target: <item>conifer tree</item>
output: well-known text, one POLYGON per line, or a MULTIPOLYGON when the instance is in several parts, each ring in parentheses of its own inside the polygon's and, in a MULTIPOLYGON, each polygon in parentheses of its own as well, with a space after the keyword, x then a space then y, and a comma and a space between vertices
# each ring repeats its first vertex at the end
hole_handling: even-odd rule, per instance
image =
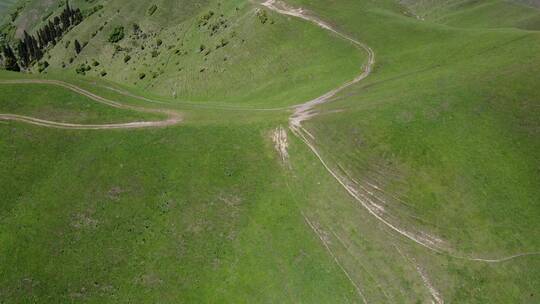
POLYGON ((75 40, 74 43, 75 50, 78 55, 81 52, 82 48, 78 40, 75 40))
POLYGON ((17 47, 18 53, 19 59, 20 57, 20 62, 22 67, 28 67, 28 66, 30 62, 30 58, 29 54, 28 49, 25 42, 23 40, 19 40, 17 47))
POLYGON ((17 59, 11 47, 7 44, 3 46, 4 65, 6 69, 6 70, 18 72, 20 71, 20 68, 17 62, 17 59))

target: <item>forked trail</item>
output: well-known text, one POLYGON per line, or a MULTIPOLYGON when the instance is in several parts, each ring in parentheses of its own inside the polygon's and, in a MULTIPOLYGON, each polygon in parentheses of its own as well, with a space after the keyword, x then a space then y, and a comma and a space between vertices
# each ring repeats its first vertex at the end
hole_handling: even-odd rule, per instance
POLYGON ((10 114, 0 114, 0 120, 6 120, 17 121, 44 127, 63 129, 92 130, 121 129, 131 129, 157 127, 163 127, 178 124, 183 120, 180 113, 170 110, 154 109, 129 105, 110 100, 92 93, 77 86, 66 82, 55 80, 46 80, 22 79, 20 80, 1 80, 0 85, 5 84, 43 84, 54 85, 62 87, 87 97, 97 102, 116 108, 146 113, 159 114, 167 115, 168 119, 157 121, 144 121, 123 123, 111 124, 79 124, 56 122, 22 115, 10 114))
POLYGON ((293 8, 281 1, 277 0, 267 0, 261 4, 269 9, 281 14, 300 18, 313 23, 322 28, 350 42, 364 51, 368 54, 368 58, 367 63, 363 66, 362 73, 352 80, 329 92, 321 96, 302 104, 293 107, 294 111, 289 120, 289 126, 293 133, 305 143, 309 147, 325 168, 345 189, 353 198, 357 201, 373 216, 389 228, 416 243, 432 251, 445 254, 455 258, 473 261, 491 263, 498 263, 508 261, 516 258, 535 255, 540 255, 540 252, 533 252, 521 253, 506 257, 496 259, 492 259, 462 256, 454 254, 447 248, 441 244, 441 240, 421 231, 410 231, 405 229, 385 218, 379 210, 373 206, 369 199, 359 193, 346 177, 343 176, 329 166, 329 164, 324 160, 315 144, 316 140, 314 136, 305 129, 302 125, 303 122, 312 118, 318 114, 314 107, 330 101, 336 94, 368 77, 372 72, 375 62, 375 53, 369 46, 335 29, 331 26, 315 17, 308 14, 301 8, 293 8))
MULTIPOLYGON (((356 201, 378 220, 391 229, 414 242, 432 251, 449 255, 455 258, 491 263, 505 262, 516 258, 536 255, 540 255, 540 252, 533 252, 519 253, 511 256, 495 259, 480 258, 455 255, 448 249, 439 244, 439 239, 420 232, 409 231, 390 221, 383 216, 380 211, 373 207, 370 201, 357 192, 349 180, 330 167, 321 155, 315 144, 315 137, 302 126, 303 122, 317 115, 315 107, 331 100, 336 94, 368 77, 372 72, 375 62, 375 53, 369 46, 335 29, 331 26, 315 17, 308 14, 301 8, 293 8, 283 2, 275 0, 266 0, 262 5, 280 14, 296 17, 311 22, 341 38, 346 40, 367 53, 368 59, 360 74, 352 80, 332 90, 321 96, 302 104, 286 108, 264 109, 254 109, 258 110, 277 110, 292 109, 293 113, 289 120, 289 126, 293 133, 297 136, 308 146, 330 174, 335 178, 356 201)), ((0 80, 0 84, 44 84, 60 86, 87 97, 95 101, 112 107, 146 113, 161 114, 168 115, 167 119, 156 121, 146 121, 111 124, 77 124, 57 122, 27 116, 12 114, 0 114, 0 120, 6 120, 17 121, 50 128, 88 130, 127 129, 162 127, 179 124, 183 121, 180 113, 172 110, 155 109, 125 104, 104 98, 72 84, 58 80, 26 79, 19 80, 0 80)))

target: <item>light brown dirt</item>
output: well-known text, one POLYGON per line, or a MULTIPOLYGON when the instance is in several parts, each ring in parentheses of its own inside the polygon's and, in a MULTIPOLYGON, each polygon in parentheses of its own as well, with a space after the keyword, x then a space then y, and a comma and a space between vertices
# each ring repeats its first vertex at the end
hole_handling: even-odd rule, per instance
POLYGON ((330 174, 344 187, 346 191, 368 211, 372 215, 384 224, 389 228, 419 245, 437 253, 443 253, 455 258, 481 262, 494 263, 499 263, 526 256, 540 255, 540 252, 535 252, 521 253, 506 257, 495 259, 489 259, 464 256, 453 254, 450 249, 441 245, 445 242, 437 237, 421 231, 413 232, 400 227, 398 223, 392 223, 383 216, 384 212, 375 204, 365 197, 362 197, 350 182, 345 178, 332 169, 322 157, 315 144, 316 140, 315 136, 302 126, 302 122, 310 119, 319 114, 314 108, 330 101, 336 94, 368 77, 371 73, 375 64, 375 53, 370 47, 359 41, 349 36, 338 31, 326 23, 313 16, 309 15, 303 8, 294 8, 282 1, 276 0, 267 0, 260 4, 271 10, 284 15, 296 17, 313 23, 322 28, 327 30, 348 41, 367 52, 368 56, 368 62, 363 68, 362 73, 354 79, 331 91, 319 97, 294 107, 294 112, 289 121, 289 126, 293 133, 298 137, 308 146, 330 174))
POLYGON ((107 99, 85 90, 75 85, 66 82, 55 80, 44 80, 26 79, 24 80, 1 80, 0 84, 44 84, 60 86, 87 97, 97 102, 116 108, 130 110, 147 113, 162 114, 169 116, 169 119, 158 121, 147 121, 112 124, 77 124, 56 122, 22 115, 12 114, 0 114, 0 120, 17 121, 44 127, 63 129, 94 130, 119 129, 131 129, 157 127, 163 127, 177 124, 182 121, 181 114, 175 111, 159 109, 154 109, 129 105, 107 99))

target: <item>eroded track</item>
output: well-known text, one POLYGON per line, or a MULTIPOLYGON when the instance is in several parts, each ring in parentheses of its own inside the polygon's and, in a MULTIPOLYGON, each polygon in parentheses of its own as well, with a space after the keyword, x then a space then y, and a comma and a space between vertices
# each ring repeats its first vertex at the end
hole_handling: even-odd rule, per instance
POLYGON ((57 122, 28 116, 13 114, 0 114, 0 120, 16 121, 44 127, 63 129, 90 130, 125 129, 151 128, 154 127, 162 127, 175 125, 183 121, 181 114, 175 111, 142 107, 130 105, 110 100, 90 92, 75 85, 66 82, 55 80, 46 80, 24 79, 22 80, 4 80, 0 81, 0 85, 5 84, 43 84, 59 86, 67 89, 84 96, 99 103, 115 108, 135 111, 143 113, 168 115, 168 119, 157 121, 141 121, 124 123, 106 124, 80 124, 57 122))

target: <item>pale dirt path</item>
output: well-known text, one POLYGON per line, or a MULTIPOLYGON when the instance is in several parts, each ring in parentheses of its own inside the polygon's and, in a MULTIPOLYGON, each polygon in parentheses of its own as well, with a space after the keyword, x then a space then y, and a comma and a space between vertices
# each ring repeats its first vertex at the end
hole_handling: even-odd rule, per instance
POLYGON ((359 195, 358 191, 344 178, 332 169, 322 157, 315 145, 315 137, 302 126, 302 122, 310 119, 319 114, 313 109, 319 105, 329 102, 336 94, 368 77, 372 72, 375 61, 375 53, 369 46, 335 29, 331 26, 315 17, 307 14, 302 8, 294 8, 283 2, 278 0, 267 0, 260 4, 271 10, 283 15, 293 16, 313 23, 320 27, 333 33, 367 52, 368 56, 368 61, 361 74, 352 80, 329 92, 319 97, 302 104, 292 107, 294 111, 293 115, 289 119, 291 131, 298 137, 308 146, 330 174, 344 187, 346 191, 368 211, 373 216, 392 230, 411 240, 417 244, 437 253, 445 254, 455 258, 488 263, 499 263, 526 256, 540 255, 540 252, 533 252, 521 253, 506 257, 495 259, 490 259, 461 256, 452 254, 450 250, 442 246, 439 238, 430 235, 421 231, 417 232, 412 232, 404 229, 384 218, 381 214, 369 201, 359 195))
POLYGON ((112 124, 82 124, 64 123, 45 120, 27 116, 12 114, 0 114, 0 120, 15 121, 23 122, 34 125, 45 127, 61 129, 91 130, 118 129, 131 129, 155 127, 162 127, 176 124, 180 122, 175 119, 171 119, 160 121, 147 121, 135 122, 112 124))
POLYGON ((413 265, 422 280, 423 284, 429 292, 432 298, 432 304, 444 304, 444 300, 441 295, 439 291, 433 285, 424 269, 413 259, 415 258, 410 258, 403 252, 402 252, 398 246, 394 244, 395 249, 397 250, 400 255, 404 258, 405 262, 410 263, 413 265))
POLYGON ((120 129, 131 129, 157 127, 163 127, 177 124, 181 122, 182 118, 180 113, 171 110, 153 109, 123 104, 115 101, 110 100, 90 92, 70 83, 56 80, 47 80, 23 79, 21 80, 0 80, 0 84, 44 84, 60 86, 87 97, 97 102, 116 108, 130 110, 147 113, 160 114, 165 114, 170 117, 166 120, 156 121, 145 121, 124 123, 112 124, 84 124, 62 123, 22 115, 10 114, 0 114, 0 120, 18 121, 39 126, 62 129, 93 130, 120 129))
MULTIPOLYGON (((290 129, 310 148, 326 169, 347 191, 357 201, 375 217, 391 229, 418 244, 437 253, 445 253, 453 257, 467 260, 491 263, 499 263, 526 256, 540 255, 540 252, 527 252, 497 259, 490 259, 467 257, 453 255, 438 245, 438 239, 429 237, 425 234, 419 234, 410 232, 398 227, 382 217, 379 211, 374 209, 370 203, 358 195, 357 191, 342 177, 327 165, 314 144, 315 137, 302 127, 302 122, 308 120, 318 114, 313 108, 327 102, 339 92, 364 79, 371 74, 375 61, 375 52, 366 45, 336 30, 329 25, 313 16, 308 15, 301 9, 295 9, 282 2, 274 0, 266 0, 262 5, 281 14, 297 17, 313 23, 320 27, 329 31, 361 48, 368 53, 368 62, 363 68, 362 73, 352 80, 329 92, 319 97, 302 104, 290 107, 280 108, 256 109, 250 110, 276 110, 293 109, 294 113, 290 118, 290 129)), ((153 109, 128 105, 107 99, 83 89, 73 84, 57 80, 48 80, 24 79, 22 80, 1 80, 0 84, 47 84, 60 86, 85 96, 93 100, 116 108, 133 110, 148 113, 168 114, 169 118, 161 121, 148 121, 113 124, 75 124, 55 122, 21 115, 9 114, 0 114, 0 120, 7 120, 18 121, 45 127, 65 129, 84 129, 91 130, 114 129, 127 129, 157 127, 161 127, 178 124, 182 121, 181 115, 177 112, 171 110, 153 109)), ((118 90, 121 94, 142 99, 151 102, 155 101, 128 93, 118 90)))
POLYGON ((302 8, 293 8, 281 1, 271 0, 267 0, 260 5, 262 5, 281 14, 300 18, 313 23, 322 28, 329 31, 338 36, 350 42, 364 51, 368 54, 368 59, 367 63, 363 68, 362 73, 350 81, 337 88, 332 90, 321 96, 307 102, 291 107, 294 109, 294 113, 290 118, 290 122, 291 128, 301 128, 301 123, 304 121, 309 119, 317 114, 313 111, 316 106, 327 102, 338 93, 368 77, 371 73, 375 62, 375 53, 369 46, 351 37, 336 30, 326 23, 313 16, 306 14, 302 8))
POLYGON ((319 238, 325 248, 338 266, 343 272, 352 285, 356 288, 357 293, 364 303, 368 303, 366 298, 362 291, 356 282, 352 278, 348 272, 333 252, 327 242, 325 238, 317 226, 313 224, 307 216, 301 211, 303 217, 306 222, 309 226, 319 238))

